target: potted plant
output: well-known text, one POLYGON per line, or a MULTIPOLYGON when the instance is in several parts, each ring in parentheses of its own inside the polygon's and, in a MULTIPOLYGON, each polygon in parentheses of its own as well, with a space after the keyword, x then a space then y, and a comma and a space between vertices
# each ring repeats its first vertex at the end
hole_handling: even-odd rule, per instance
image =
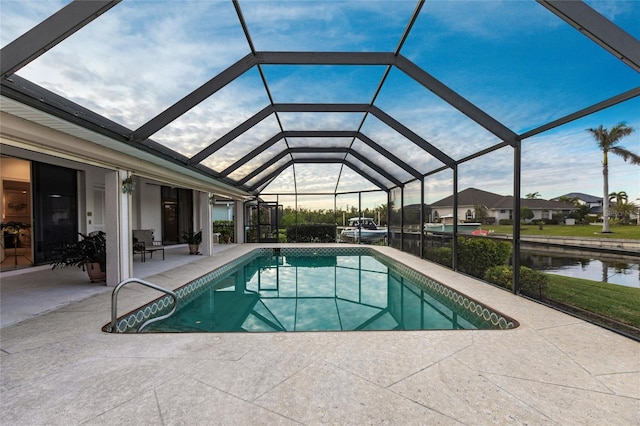
POLYGON ((199 254, 199 248, 202 241, 202 231, 195 232, 191 229, 183 234, 183 240, 188 244, 189 248, 189 254, 196 255, 194 254, 199 254))
POLYGON ((79 233, 81 240, 65 244, 61 251, 60 258, 52 263, 52 269, 71 266, 77 266, 87 271, 91 282, 95 282, 106 281, 106 240, 104 232, 98 231, 86 235, 79 233))
POLYGON ((220 231, 223 242, 226 244, 230 243, 231 239, 231 234, 230 230, 226 229, 223 229, 220 231))

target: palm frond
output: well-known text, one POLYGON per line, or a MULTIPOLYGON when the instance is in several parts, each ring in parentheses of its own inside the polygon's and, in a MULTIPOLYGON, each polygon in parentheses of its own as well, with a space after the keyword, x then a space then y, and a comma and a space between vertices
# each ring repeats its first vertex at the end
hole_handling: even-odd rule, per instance
POLYGON ((631 164, 640 165, 640 155, 634 153, 630 151, 623 147, 610 147, 609 150, 612 153, 622 158, 625 162, 629 160, 631 164))

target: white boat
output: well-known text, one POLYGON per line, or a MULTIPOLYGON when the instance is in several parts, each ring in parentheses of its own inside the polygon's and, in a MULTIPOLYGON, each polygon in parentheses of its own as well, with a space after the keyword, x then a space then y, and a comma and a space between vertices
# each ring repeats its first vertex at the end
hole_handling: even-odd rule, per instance
MULTIPOLYGON (((424 228, 426 232, 447 233, 453 233, 453 224, 437 223, 425 223, 424 228)), ((481 223, 458 223, 457 228, 457 233, 473 233, 481 227, 481 223)))
MULTIPOLYGON (((424 228, 425 232, 436 233, 453 233, 453 215, 449 214, 441 217, 439 223, 425 223, 424 228)), ((480 223, 461 222, 459 221, 457 225, 457 232, 464 234, 470 234, 480 229, 482 224, 480 223)))
MULTIPOLYGON (((453 233, 453 215, 449 214, 441 217, 441 221, 438 223, 424 223, 424 231, 432 233, 453 233)), ((463 234, 472 234, 476 231, 481 230, 481 223, 460 222, 460 220, 457 225, 457 232, 463 234)))
POLYGON ((387 237, 387 228, 379 227, 372 218, 360 217, 350 218, 348 222, 347 228, 343 229, 340 235, 342 241, 357 242, 363 242, 374 243, 382 240, 387 237))

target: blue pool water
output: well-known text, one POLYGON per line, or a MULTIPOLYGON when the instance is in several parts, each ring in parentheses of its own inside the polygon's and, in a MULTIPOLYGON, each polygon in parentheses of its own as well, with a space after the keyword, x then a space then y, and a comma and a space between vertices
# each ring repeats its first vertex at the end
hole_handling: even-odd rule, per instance
MULTIPOLYGON (((516 322, 416 272, 371 252, 356 254, 311 254, 307 251, 301 252, 275 253, 263 250, 260 256, 253 256, 214 277, 204 277, 177 292, 180 297, 177 311, 172 317, 144 328, 146 332, 289 332, 312 331, 473 329, 514 328, 516 322)), ((135 319, 157 310, 152 316, 158 316, 162 308, 151 305, 121 320, 118 326, 119 331, 128 331, 126 324, 135 325, 135 319)))

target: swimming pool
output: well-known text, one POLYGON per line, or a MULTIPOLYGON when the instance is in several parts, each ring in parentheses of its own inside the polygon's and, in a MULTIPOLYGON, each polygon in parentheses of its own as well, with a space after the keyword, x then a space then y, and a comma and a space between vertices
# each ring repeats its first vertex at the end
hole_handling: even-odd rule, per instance
MULTIPOLYGON (((517 327, 515 321, 476 301, 412 269, 369 248, 314 248, 257 249, 176 290, 178 297, 178 310, 169 318, 145 328, 144 332, 285 332, 318 331, 385 330, 505 329, 517 327)), ((141 323, 169 311, 173 305, 170 297, 162 297, 120 318, 117 323, 117 332, 134 332, 141 323)))

